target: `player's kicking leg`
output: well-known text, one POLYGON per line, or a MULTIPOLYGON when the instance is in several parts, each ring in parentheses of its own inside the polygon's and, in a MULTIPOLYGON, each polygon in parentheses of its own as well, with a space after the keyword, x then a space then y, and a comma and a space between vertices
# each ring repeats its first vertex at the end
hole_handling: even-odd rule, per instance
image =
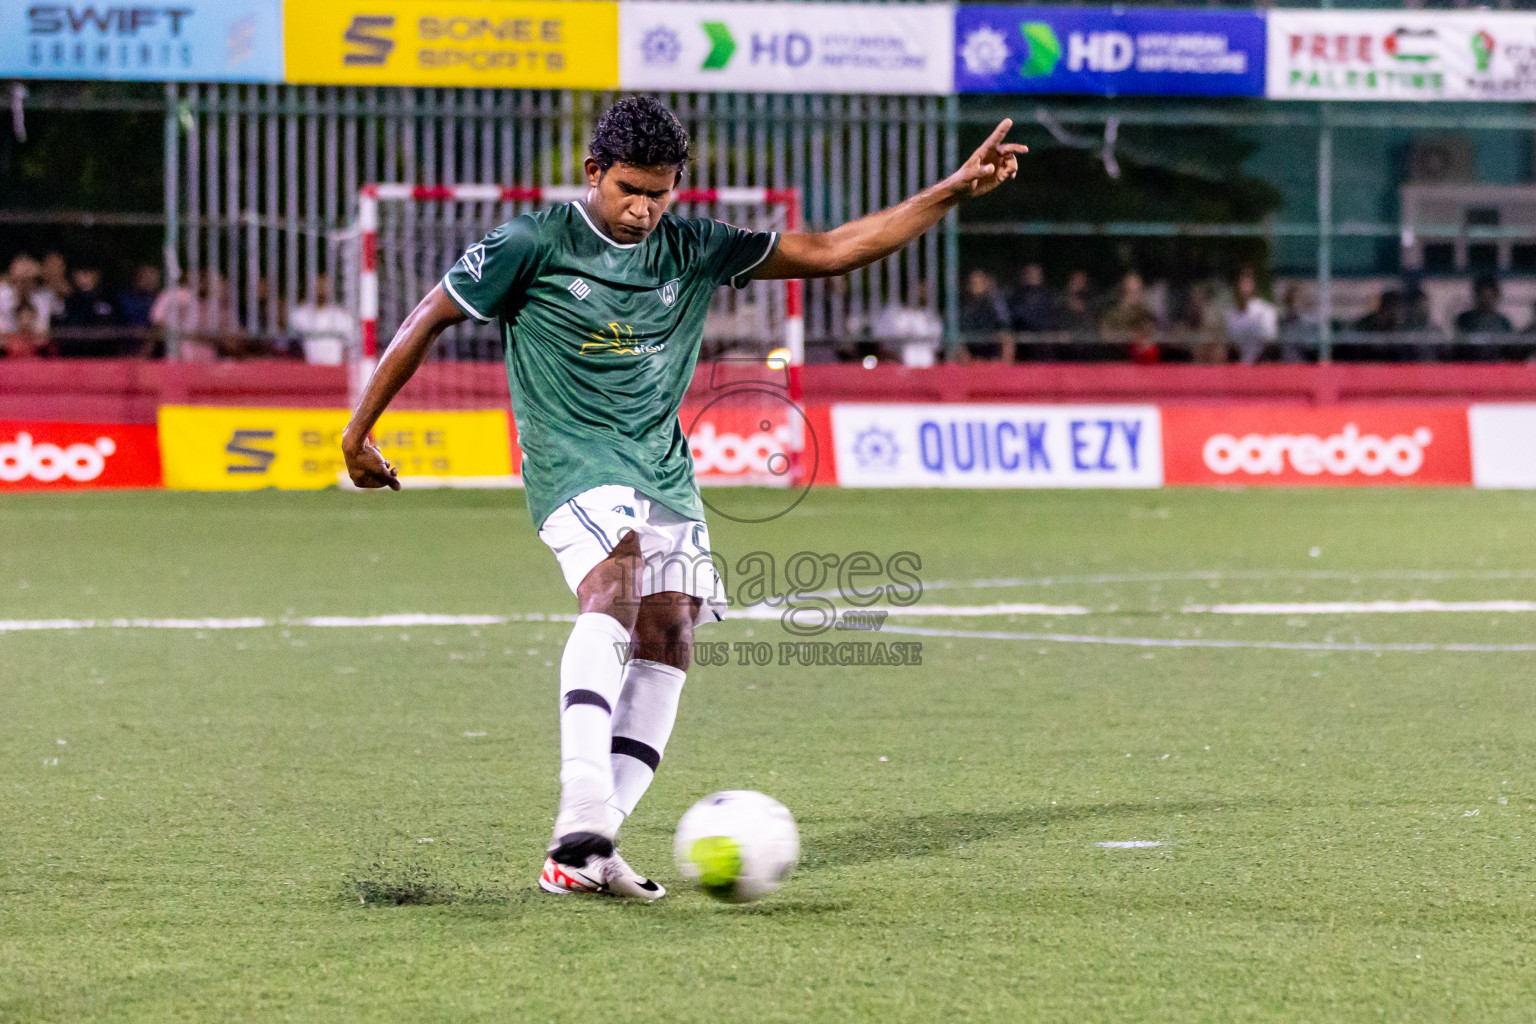
POLYGON ((561 662, 561 802, 548 859, 539 886, 549 892, 605 892, 654 900, 664 893, 660 886, 634 871, 613 850, 613 838, 649 786, 670 737, 689 662, 693 625, 708 604, 709 616, 717 619, 724 598, 708 554, 708 528, 651 502, 629 488, 600 487, 576 497, 547 519, 540 536, 554 551, 578 598, 580 612, 561 662), (677 586, 679 590, 658 592, 662 586, 677 586))

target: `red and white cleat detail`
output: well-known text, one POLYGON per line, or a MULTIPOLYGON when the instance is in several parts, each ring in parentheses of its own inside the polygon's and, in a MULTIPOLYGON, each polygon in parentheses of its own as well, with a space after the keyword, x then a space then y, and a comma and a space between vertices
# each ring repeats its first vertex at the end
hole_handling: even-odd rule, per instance
POLYGON ((561 864, 547 858, 538 882, 541 889, 547 892, 557 894, 588 893, 602 893, 607 891, 607 886, 600 874, 601 862, 595 862, 586 867, 578 868, 561 864))
POLYGON ((638 874, 617 853, 607 857, 590 859, 581 869, 561 864, 547 857, 538 885, 543 891, 556 894, 592 893, 643 900, 649 902, 661 898, 667 892, 659 884, 638 874))

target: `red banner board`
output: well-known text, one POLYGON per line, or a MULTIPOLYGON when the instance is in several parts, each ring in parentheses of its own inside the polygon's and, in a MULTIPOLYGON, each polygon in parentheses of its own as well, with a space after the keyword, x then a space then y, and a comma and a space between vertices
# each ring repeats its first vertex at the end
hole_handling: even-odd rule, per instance
POLYGON ((29 422, 0 420, 0 492, 160 487, 162 480, 161 465, 155 425, 29 422))
POLYGON ((1467 485, 1471 483, 1471 455, 1466 406, 1236 406, 1163 406, 1164 478, 1169 485, 1390 486, 1467 485))

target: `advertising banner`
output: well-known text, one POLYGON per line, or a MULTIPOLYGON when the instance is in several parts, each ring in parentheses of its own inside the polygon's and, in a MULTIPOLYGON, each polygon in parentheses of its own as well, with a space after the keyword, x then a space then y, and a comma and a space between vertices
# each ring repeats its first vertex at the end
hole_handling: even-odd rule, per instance
POLYGON ((1480 488, 1536 489, 1536 404, 1475 404, 1469 408, 1473 484, 1480 488))
MULTIPOLYGON (((346 470, 339 442, 349 414, 344 410, 162 406, 159 412, 160 442, 166 488, 189 490, 317 489, 337 485, 346 470)), ((386 412, 373 434, 382 453, 398 470, 403 484, 513 484, 508 418, 503 410, 440 412, 386 412)))
POLYGON ((773 2, 632 2, 621 4, 620 81, 624 89, 911 94, 947 94, 952 88, 954 9, 942 4, 795 3, 773 2))
POLYGON ((15 491, 64 490, 159 487, 161 483, 161 464, 154 425, 141 425, 0 421, 0 493, 15 491))
POLYGON ((1536 15, 1510 12, 1274 10, 1268 14, 1267 96, 1273 99, 1329 100, 1495 100, 1530 101, 1536 98, 1536 15))
POLYGON ((59 3, 39 3, 34 0, 0 0, 0 78, 21 78, 265 82, 281 81, 283 73, 283 0, 176 0, 169 2, 100 3, 87 0, 59 3))
POLYGON ((954 90, 961 92, 1121 95, 1261 96, 1265 89, 1265 19, 1262 13, 1201 10, 965 5, 956 9, 954 90))
POLYGON ((286 4, 286 78, 294 83, 610 89, 618 85, 618 4, 593 0, 330 0, 286 4))
POLYGON ((1161 428, 1157 407, 1136 405, 1078 406, 1037 405, 893 404, 837 404, 831 409, 838 484, 856 487, 1159 487, 1163 479, 1161 428))
POLYGON ((1468 485, 1472 480, 1471 455, 1465 406, 1347 406, 1324 408, 1279 406, 1163 407, 1165 479, 1171 485, 1398 486, 1415 485, 1468 485))

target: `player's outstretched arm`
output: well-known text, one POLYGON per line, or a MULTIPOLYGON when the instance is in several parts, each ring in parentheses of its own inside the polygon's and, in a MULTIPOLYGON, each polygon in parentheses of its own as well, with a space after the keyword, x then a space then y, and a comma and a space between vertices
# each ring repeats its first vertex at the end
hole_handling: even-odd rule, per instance
POLYGON ((371 430, 392 399, 413 375, 442 331, 468 319, 439 283, 403 321, 370 380, 343 434, 342 448, 350 478, 357 487, 401 489, 396 471, 369 440, 371 430))
POLYGON ((987 194, 1018 173, 1018 157, 1028 151, 1025 145, 1002 142, 1013 123, 1005 118, 972 156, 945 180, 892 207, 823 233, 784 234, 775 250, 751 276, 764 279, 805 278, 838 276, 868 265, 895 252, 923 234, 964 198, 987 194))

